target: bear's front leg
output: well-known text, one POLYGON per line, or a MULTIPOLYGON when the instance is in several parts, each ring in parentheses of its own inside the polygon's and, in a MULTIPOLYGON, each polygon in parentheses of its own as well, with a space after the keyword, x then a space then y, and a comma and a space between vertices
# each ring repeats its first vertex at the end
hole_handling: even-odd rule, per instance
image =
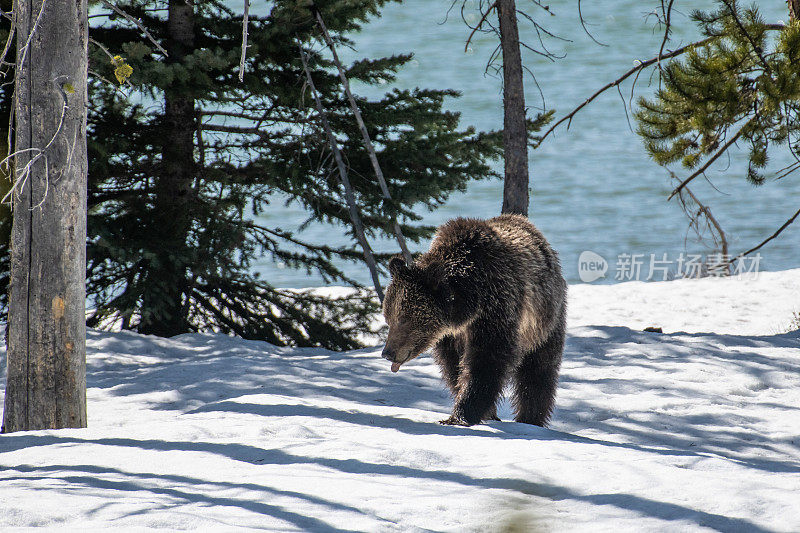
POLYGON ((463 350, 463 341, 460 341, 451 335, 445 335, 436 345, 433 351, 434 357, 440 368, 443 380, 446 383, 454 398, 458 395, 458 384, 460 371, 459 364, 463 350))
POLYGON ((479 423, 496 415, 496 403, 500 395, 509 369, 515 359, 515 354, 513 342, 514 334, 501 325, 505 323, 495 318, 491 322, 479 319, 472 327, 460 367, 458 393, 452 413, 448 419, 441 421, 441 424, 469 426, 479 423))

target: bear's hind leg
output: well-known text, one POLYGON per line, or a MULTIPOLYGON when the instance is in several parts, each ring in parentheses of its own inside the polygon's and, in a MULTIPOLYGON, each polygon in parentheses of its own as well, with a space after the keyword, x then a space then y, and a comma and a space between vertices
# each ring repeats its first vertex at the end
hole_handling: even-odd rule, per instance
POLYGON ((552 412, 555 398, 559 371, 564 345, 565 327, 562 320, 541 346, 525 355, 514 376, 514 391, 513 402, 516 412, 515 421, 541 426, 545 426, 552 412))

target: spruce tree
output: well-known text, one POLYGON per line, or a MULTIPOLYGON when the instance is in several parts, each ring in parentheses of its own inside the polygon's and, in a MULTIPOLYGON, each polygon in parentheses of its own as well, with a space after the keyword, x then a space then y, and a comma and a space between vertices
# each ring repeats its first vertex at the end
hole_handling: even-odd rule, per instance
MULTIPOLYGON (((333 1, 282 0, 272 3, 269 13, 250 12, 249 39, 244 80, 239 83, 238 70, 242 32, 241 17, 222 2, 130 0, 114 3, 140 21, 169 54, 166 58, 133 25, 120 16, 92 18, 90 58, 89 150, 90 160, 88 280, 92 327, 114 324, 145 333, 171 335, 193 331, 220 331, 279 344, 320 345, 341 350, 359 345, 355 335, 367 328, 375 303, 366 291, 332 301, 307 292, 280 290, 249 271, 254 258, 264 253, 295 268, 319 272, 329 282, 357 286, 335 265, 335 260, 363 261, 355 242, 341 248, 306 242, 284 229, 259 225, 253 215, 269 210, 275 193, 282 193, 308 211, 309 220, 334 226, 352 237, 352 229, 325 135, 305 85, 298 43, 307 51, 313 77, 339 143, 348 160, 351 179, 368 236, 391 236, 391 216, 399 216, 405 236, 415 242, 430 236, 433 228, 419 225, 418 209, 438 207, 452 192, 464 190, 469 180, 496 176, 486 161, 501 155, 501 135, 458 128, 459 114, 443 110, 444 99, 458 95, 452 90, 394 90, 377 99, 359 98, 358 102, 386 175, 393 201, 384 203, 337 75, 322 45, 312 10, 319 9, 338 46, 352 46, 348 37, 379 11, 385 0, 333 1), (119 67, 132 66, 129 79, 119 67), (116 88, 117 75, 126 82, 116 88)), ((388 83, 411 56, 400 54, 389 57, 360 59, 347 66, 348 78, 366 84, 388 83)))

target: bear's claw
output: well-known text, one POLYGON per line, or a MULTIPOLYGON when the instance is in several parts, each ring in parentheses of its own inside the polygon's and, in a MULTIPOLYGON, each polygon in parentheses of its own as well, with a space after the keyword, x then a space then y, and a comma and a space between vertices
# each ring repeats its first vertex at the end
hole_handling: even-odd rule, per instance
POLYGON ((439 424, 444 425, 450 425, 463 426, 468 427, 472 425, 462 418, 460 417, 452 416, 444 420, 439 421, 439 424))

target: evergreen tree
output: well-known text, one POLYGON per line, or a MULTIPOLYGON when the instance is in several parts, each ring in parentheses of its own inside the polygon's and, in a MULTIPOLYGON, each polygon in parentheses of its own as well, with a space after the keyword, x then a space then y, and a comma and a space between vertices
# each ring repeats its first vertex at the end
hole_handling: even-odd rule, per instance
MULTIPOLYGON (((249 271, 254 258, 264 253, 292 267, 319 272, 327 281, 357 285, 338 269, 333 260, 362 261, 362 255, 354 243, 339 248, 307 242, 280 228, 259 225, 252 216, 268 210, 274 193, 282 193, 308 210, 309 220, 334 225, 352 237, 349 217, 322 127, 306 90, 298 45, 307 50, 313 77, 348 165, 368 236, 391 235, 391 216, 399 216, 405 236, 415 242, 430 235, 433 228, 418 225, 418 208, 439 206, 452 192, 464 190, 468 181, 496 176, 486 162, 501 155, 500 134, 458 129, 459 114, 442 110, 444 99, 458 94, 448 90, 394 90, 377 99, 358 98, 388 182, 394 202, 384 203, 338 78, 322 46, 309 0, 283 0, 272 3, 269 14, 251 13, 244 83, 237 80, 242 32, 241 18, 220 1, 188 3, 183 0, 126 0, 115 4, 140 21, 169 54, 166 58, 124 17, 92 18, 90 68, 92 72, 89 115, 90 185, 89 198, 88 293, 94 310, 88 322, 92 327, 116 322, 124 328, 160 335, 212 330, 283 344, 320 345, 341 350, 359 345, 355 336, 366 328, 375 302, 365 292, 332 301, 304 292, 279 290, 249 271), (134 70, 120 90, 110 80, 125 78, 124 64, 134 70)), ((317 5, 337 45, 352 45, 347 36, 377 13, 386 0, 318 1, 317 5)), ((347 67, 348 78, 367 84, 391 81, 410 55, 358 60, 347 67)))
MULTIPOLYGON (((736 142, 745 143, 749 150, 748 180, 755 184, 763 183, 770 148, 781 147, 791 150, 797 161, 798 139, 800 132, 800 23, 793 18, 788 25, 769 24, 764 21, 756 5, 742 9, 735 0, 719 0, 717 10, 710 12, 694 11, 691 16, 706 38, 702 44, 689 49, 678 59, 674 59, 665 64, 662 73, 662 86, 653 99, 641 98, 636 116, 639 124, 638 132, 644 139, 647 150, 657 163, 664 165, 679 162, 685 167, 694 171, 679 188, 701 174, 736 142)), ((800 167, 799 162, 786 170, 793 171, 800 167)))

